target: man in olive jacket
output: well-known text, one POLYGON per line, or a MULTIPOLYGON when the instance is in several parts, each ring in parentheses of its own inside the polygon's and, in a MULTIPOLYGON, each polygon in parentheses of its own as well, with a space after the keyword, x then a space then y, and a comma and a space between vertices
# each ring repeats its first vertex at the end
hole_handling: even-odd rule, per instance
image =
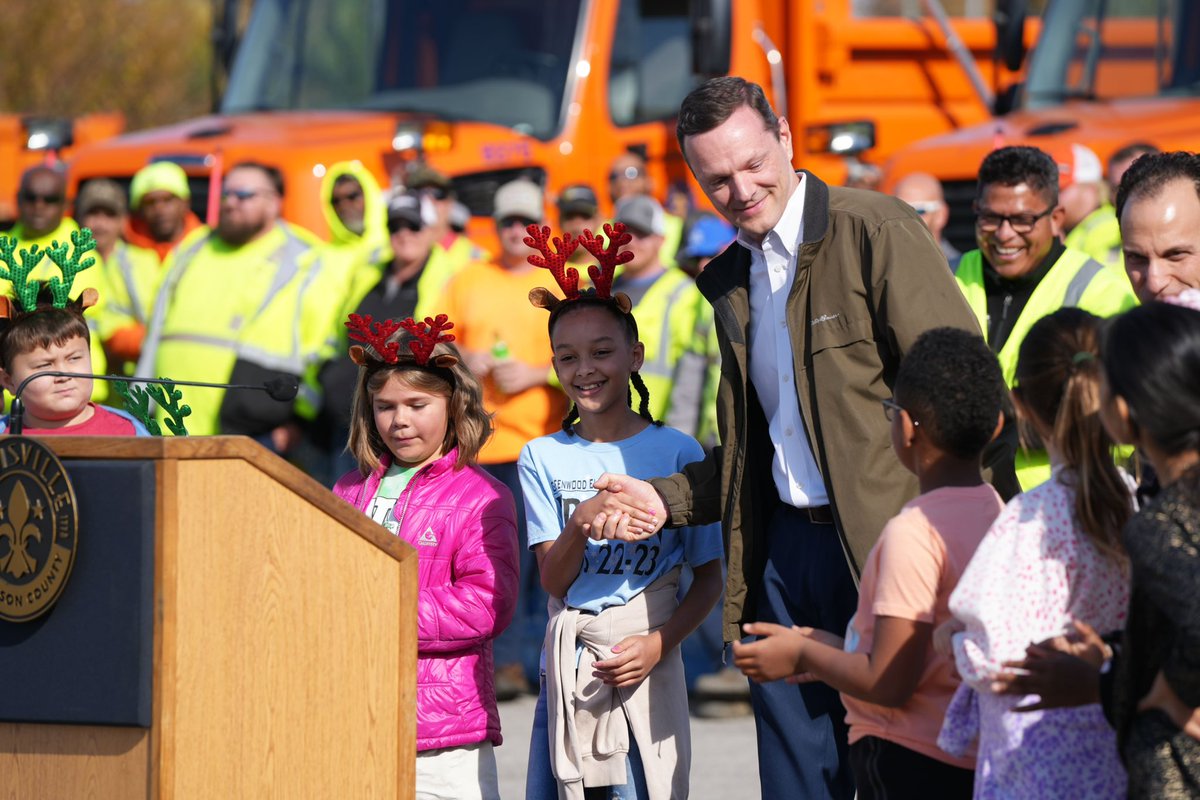
MULTIPOLYGON (((726 640, 738 640, 741 624, 758 620, 811 627, 842 635, 857 603, 856 577, 885 522, 919 492, 916 480, 895 458, 881 401, 889 399, 901 357, 924 330, 946 325, 980 333, 940 249, 918 216, 905 203, 878 193, 828 186, 811 173, 792 170, 792 135, 785 120, 777 118, 758 86, 738 78, 717 78, 699 87, 682 102, 677 133, 692 172, 718 212, 739 229, 738 241, 704 269, 696 283, 714 309, 722 360, 717 412, 721 447, 679 474, 646 482, 605 475, 595 485, 610 492, 609 512, 594 535, 623 535, 643 522, 640 535, 662 523, 672 527, 722 521, 727 541, 728 573, 724 614, 726 640)), ((824 684, 776 683, 752 686, 763 797, 853 797, 843 708, 836 692, 824 684)), ((1009 451, 1004 468, 1006 495, 1015 487, 1009 451)))

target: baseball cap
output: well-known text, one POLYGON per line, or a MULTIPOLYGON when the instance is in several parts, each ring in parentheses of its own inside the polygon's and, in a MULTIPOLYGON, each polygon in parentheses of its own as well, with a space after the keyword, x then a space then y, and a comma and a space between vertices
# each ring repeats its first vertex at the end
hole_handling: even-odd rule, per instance
POLYGON ((566 216, 577 215, 592 217, 599 211, 599 204, 597 196, 591 187, 585 184, 576 184, 564 188, 559 194, 557 205, 560 215, 566 216))
POLYGON ((413 168, 409 173, 405 182, 408 189, 413 190, 430 187, 434 187, 448 191, 452 188, 452 183, 449 177, 443 173, 425 164, 421 164, 413 168))
POLYGON ((130 199, 132 208, 138 208, 142 199, 147 193, 155 191, 166 191, 186 201, 190 201, 191 194, 186 173, 179 165, 168 161, 158 161, 150 164, 138 171, 133 177, 130 188, 130 199))
POLYGON ((686 241, 679 251, 679 258, 692 258, 713 257, 720 254, 736 237, 736 229, 724 220, 714 215, 707 214, 698 218, 692 225, 687 235, 686 241))
POLYGON ((623 223, 628 227, 642 234, 663 235, 665 231, 663 208, 655 199, 647 195, 631 195, 620 200, 615 208, 614 218, 615 222, 623 223))
POLYGON ((390 232, 394 224, 402 220, 423 229, 431 223, 433 214, 427 213, 425 204, 419 195, 413 192, 400 192, 390 198, 387 207, 387 223, 390 232))
POLYGON ((501 220, 511 217, 523 217, 540 223, 544 216, 544 202, 542 189, 538 185, 527 179, 518 179, 509 182, 500 187, 496 193, 494 201, 494 219, 501 220))
POLYGON ((127 204, 124 190, 116 182, 106 179, 93 179, 84 184, 75 201, 75 217, 81 218, 96 210, 103 209, 117 216, 124 215, 127 211, 127 204))
POLYGON ((1081 144, 1073 143, 1050 150, 1050 154, 1057 164, 1059 171, 1059 190, 1063 190, 1074 184, 1098 183, 1102 180, 1103 170, 1100 159, 1093 150, 1081 144))

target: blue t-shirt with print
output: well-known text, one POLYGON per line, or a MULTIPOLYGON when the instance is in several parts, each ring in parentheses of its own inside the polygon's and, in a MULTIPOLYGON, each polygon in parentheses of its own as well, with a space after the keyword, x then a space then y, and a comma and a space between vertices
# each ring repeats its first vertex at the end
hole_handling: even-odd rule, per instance
MULTIPOLYGON (((645 479, 673 474, 688 464, 703 459, 704 453, 696 441, 675 428, 650 426, 631 437, 614 443, 597 443, 559 432, 533 440, 522 449, 518 464, 526 511, 529 547, 557 539, 577 505, 597 494, 592 484, 604 471, 645 479)), ((684 561, 695 567, 722 558, 723 548, 719 524, 663 530, 639 542, 588 540, 581 571, 567 592, 566 603, 571 607, 595 613, 613 605, 624 605, 658 578, 684 561)))

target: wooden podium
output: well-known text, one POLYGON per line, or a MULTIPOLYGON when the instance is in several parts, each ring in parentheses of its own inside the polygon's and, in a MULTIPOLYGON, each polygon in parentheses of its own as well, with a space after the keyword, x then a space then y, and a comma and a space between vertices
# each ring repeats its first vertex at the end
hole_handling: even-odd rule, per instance
POLYGON ((411 798, 414 792, 417 553, 292 466, 245 437, 158 438, 41 438, 62 459, 78 495, 79 529, 76 562, 56 605, 43 617, 28 623, 0 622, 0 798, 411 798))

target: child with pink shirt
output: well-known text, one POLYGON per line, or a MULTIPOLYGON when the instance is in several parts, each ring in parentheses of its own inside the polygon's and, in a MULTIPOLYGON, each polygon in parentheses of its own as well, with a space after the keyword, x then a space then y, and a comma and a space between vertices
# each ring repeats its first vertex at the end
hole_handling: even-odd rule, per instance
POLYGON ((892 445, 902 464, 918 477, 921 493, 888 522, 866 561, 860 584, 859 603, 843 639, 829 632, 763 623, 746 624, 745 633, 761 637, 753 643, 734 643, 735 664, 754 680, 822 681, 839 690, 847 712, 851 763, 860 800, 883 798, 971 798, 973 789, 974 755, 952 756, 938 749, 937 738, 944 715, 959 682, 950 659, 933 650, 932 630, 950 618, 948 600, 963 570, 1004 503, 981 475, 981 453, 999 429, 1005 386, 997 360, 980 337, 957 329, 937 328, 923 334, 904 357, 894 384, 895 397, 881 401, 891 424, 892 445))

